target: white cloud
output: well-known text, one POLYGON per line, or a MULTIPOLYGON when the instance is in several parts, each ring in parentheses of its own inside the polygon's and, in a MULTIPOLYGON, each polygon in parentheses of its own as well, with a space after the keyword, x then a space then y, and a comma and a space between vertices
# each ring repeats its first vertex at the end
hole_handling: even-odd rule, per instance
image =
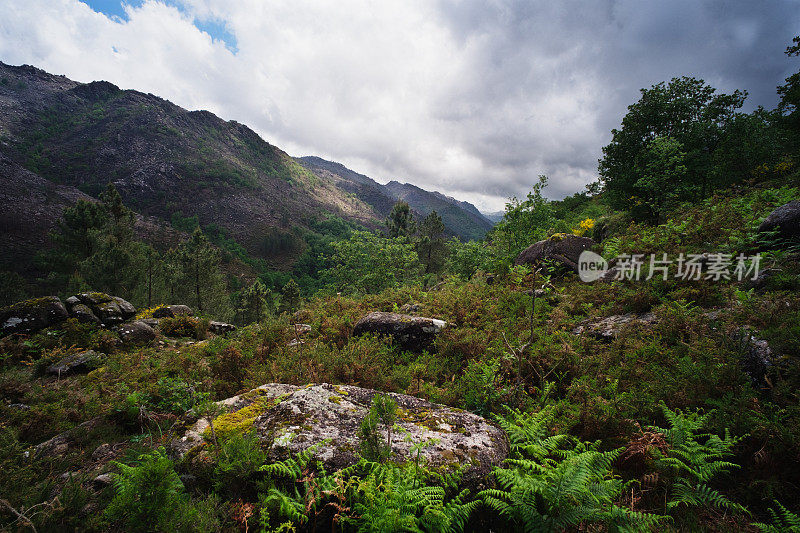
POLYGON ((701 76, 725 89, 748 88, 760 104, 774 105, 774 88, 792 67, 780 54, 798 27, 799 14, 783 3, 721 9, 715 3, 663 3, 628 1, 595 4, 498 1, 492 3, 346 0, 339 2, 180 0, 180 8, 151 0, 127 9, 127 20, 111 19, 74 0, 0 0, 0 60, 13 64, 26 63, 82 81, 105 79, 123 87, 151 92, 190 109, 206 109, 251 126, 267 140, 295 155, 317 155, 341 162, 380 181, 397 179, 472 201, 487 209, 499 209, 508 195, 524 196, 539 173, 550 175, 550 196, 563 196, 594 180, 600 149, 642 87, 682 73, 701 76), (236 53, 196 27, 196 21, 220 23, 236 38, 236 53))

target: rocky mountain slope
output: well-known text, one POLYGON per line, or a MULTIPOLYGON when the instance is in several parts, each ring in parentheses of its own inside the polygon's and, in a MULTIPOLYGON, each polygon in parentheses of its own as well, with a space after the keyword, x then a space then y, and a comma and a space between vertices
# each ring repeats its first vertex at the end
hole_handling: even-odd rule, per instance
MULTIPOLYGON (((215 223, 255 255, 259 255, 263 236, 273 229, 306 225, 323 214, 332 213, 362 225, 376 226, 379 222, 366 204, 313 175, 280 149, 266 142, 248 127, 233 121, 225 121, 207 111, 188 111, 153 95, 121 89, 108 82, 99 81, 83 84, 28 66, 15 67, 0 63, 0 149, 9 161, 56 184, 73 188, 95 197, 109 181, 115 184, 127 204, 142 214, 169 220, 173 213, 182 212, 184 216, 198 216, 202 225, 215 223)), ((41 210, 32 197, 5 198, 4 205, 23 202, 21 209, 41 210)))
POLYGON ((311 156, 299 158, 300 162, 321 179, 330 180, 342 190, 352 194, 371 207, 376 216, 385 219, 396 201, 401 200, 408 202, 419 220, 435 210, 441 216, 447 232, 464 240, 482 238, 491 228, 493 224, 481 214, 475 206, 467 202, 460 201, 435 191, 431 192, 410 184, 392 181, 385 185, 381 185, 367 176, 353 171, 338 163, 325 160, 318 157, 311 156))

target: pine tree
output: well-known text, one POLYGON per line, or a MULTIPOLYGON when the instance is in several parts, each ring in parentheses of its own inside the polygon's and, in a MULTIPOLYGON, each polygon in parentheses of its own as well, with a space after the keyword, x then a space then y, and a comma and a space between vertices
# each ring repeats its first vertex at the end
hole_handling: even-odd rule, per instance
POLYGON ((256 278, 256 280, 246 289, 242 293, 240 311, 246 323, 253 322, 260 322, 269 313, 273 311, 274 304, 272 300, 272 295, 260 279, 256 278))
POLYGON ((220 318, 229 314, 230 308, 226 291, 226 286, 221 268, 221 255, 218 249, 210 243, 200 228, 196 228, 189 240, 181 244, 172 256, 177 263, 177 269, 178 290, 195 305, 199 313, 210 313, 220 318))
POLYGON ((389 232, 389 236, 393 238, 399 237, 410 238, 416 231, 416 227, 411 209, 408 203, 403 201, 397 201, 394 205, 392 210, 385 222, 389 232))
POLYGON ((290 313, 298 308, 300 302, 299 285, 291 278, 282 289, 282 296, 279 310, 280 314, 285 312, 290 313))
POLYGON ((446 262, 447 249, 444 236, 445 227, 440 216, 434 210, 425 218, 419 228, 419 236, 416 246, 420 262, 425 266, 425 274, 438 273, 442 271, 446 262))

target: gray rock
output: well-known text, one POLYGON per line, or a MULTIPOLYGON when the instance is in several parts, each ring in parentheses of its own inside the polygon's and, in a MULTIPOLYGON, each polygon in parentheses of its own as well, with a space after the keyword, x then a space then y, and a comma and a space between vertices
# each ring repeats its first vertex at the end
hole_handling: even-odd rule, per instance
POLYGON ((11 403, 13 404, 9 404, 9 407, 13 409, 21 410, 22 411, 26 411, 30 410, 30 406, 26 404, 22 403, 11 403))
POLYGON ((604 340, 609 340, 617 336, 623 326, 631 325, 646 326, 654 324, 657 320, 656 316, 652 313, 647 313, 640 315, 629 313, 630 314, 614 315, 596 320, 590 321, 578 326, 573 330, 573 334, 579 335, 586 334, 604 340))
POLYGON ((136 308, 131 304, 122 298, 98 292, 93 292, 75 295, 83 304, 87 305, 104 326, 108 326, 118 324, 135 316, 136 312, 136 308))
POLYGON ((16 333, 31 333, 60 323, 67 319, 69 315, 65 307, 57 296, 48 296, 24 301, 0 309, 0 336, 16 333))
POLYGON ((235 330, 236 326, 231 324, 220 322, 215 321, 211 321, 208 328, 210 332, 216 335, 223 335, 231 332, 235 330))
POLYGON ((132 345, 149 343, 155 339, 156 335, 155 331, 153 328, 143 321, 139 320, 118 326, 117 330, 123 343, 132 345))
POLYGON ((80 299, 76 296, 71 296, 64 301, 64 302, 67 308, 70 309, 75 305, 80 304, 80 299))
POLYGON ((153 318, 144 318, 139 321, 155 329, 158 325, 159 323, 159 319, 153 318))
POLYGON ((56 363, 47 367, 45 372, 50 375, 62 376, 70 374, 89 372, 91 370, 100 366, 103 360, 103 354, 91 350, 86 351, 70 355, 65 357, 56 363))
POLYGON ((113 475, 110 473, 104 473, 97 476, 93 479, 93 483, 96 489, 101 489, 112 484, 114 479, 113 475))
MULTIPOLYGON (((248 406, 248 419, 252 415, 252 425, 246 427, 245 431, 253 430, 272 460, 281 460, 322 442, 313 454, 330 472, 354 464, 359 458, 359 442, 357 436, 361 422, 366 415, 376 391, 352 386, 321 384, 302 387, 280 384, 267 384, 242 395, 220 402, 233 413, 248 406)), ((439 439, 420 450, 420 457, 430 466, 443 469, 465 467, 465 482, 479 482, 508 456, 508 443, 502 430, 475 414, 426 401, 412 396, 389 393, 399 406, 398 424, 403 431, 395 431, 392 446, 392 459, 402 463, 415 458, 413 445, 439 439)), ((182 458, 211 438, 208 420, 200 419, 170 445, 173 453, 182 458)), ((215 420, 215 428, 225 427, 225 414, 215 420)), ((235 417, 241 421, 242 414, 235 417)))
POLYGON ((773 366, 775 362, 774 353, 766 340, 760 339, 754 336, 749 327, 743 327, 738 332, 739 339, 743 344, 741 352, 742 354, 740 363, 744 373, 747 374, 754 388, 758 389, 767 387, 766 375, 769 368, 773 366))
POLYGON ((547 239, 534 243, 520 253, 515 260, 516 265, 525 264, 538 265, 545 261, 552 261, 560 264, 569 270, 577 272, 579 257, 582 252, 593 247, 595 243, 591 238, 566 234, 556 234, 547 239))
POLYGON ((77 319, 81 323, 86 323, 99 324, 100 320, 86 304, 78 303, 71 306, 69 312, 71 317, 77 319))
POLYGON ((108 442, 100 445, 93 451, 91 456, 93 460, 98 461, 102 460, 114 455, 114 451, 112 446, 108 442))
POLYGON ((173 318, 179 316, 188 316, 194 314, 191 308, 185 305, 170 305, 168 306, 164 306, 157 309, 153 312, 153 318, 173 318))
POLYGON ((793 238, 800 237, 800 200, 794 200, 775 209, 759 226, 758 231, 762 232, 774 230, 778 229, 780 237, 787 238, 793 238))
POLYGON ((406 314, 415 313, 419 312, 421 308, 422 307, 418 304, 405 304, 399 308, 400 313, 406 314))
POLYGON ((77 437, 101 425, 104 419, 98 417, 86 421, 71 429, 57 435, 46 441, 35 446, 33 455, 36 457, 51 456, 59 456, 64 454, 76 443, 77 437))
POLYGON ((359 319, 354 328, 353 335, 357 336, 369 333, 391 336, 394 342, 406 350, 419 351, 430 348, 437 334, 448 325, 445 321, 436 319, 395 313, 379 312, 373 312, 359 319))

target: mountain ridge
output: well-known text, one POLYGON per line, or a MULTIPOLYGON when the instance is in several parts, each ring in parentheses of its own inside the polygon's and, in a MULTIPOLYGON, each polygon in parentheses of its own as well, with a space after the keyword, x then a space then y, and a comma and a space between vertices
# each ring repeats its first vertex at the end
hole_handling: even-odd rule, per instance
POLYGON ((414 185, 393 180, 384 185, 365 175, 354 171, 337 162, 331 161, 315 156, 296 158, 307 168, 321 177, 334 180, 336 186, 349 193, 354 194, 360 199, 371 206, 376 214, 384 219, 388 214, 396 201, 407 201, 418 219, 423 218, 435 210, 441 216, 447 233, 465 240, 482 238, 493 226, 492 222, 484 217, 475 206, 465 201, 460 201, 437 191, 429 191, 414 185))

